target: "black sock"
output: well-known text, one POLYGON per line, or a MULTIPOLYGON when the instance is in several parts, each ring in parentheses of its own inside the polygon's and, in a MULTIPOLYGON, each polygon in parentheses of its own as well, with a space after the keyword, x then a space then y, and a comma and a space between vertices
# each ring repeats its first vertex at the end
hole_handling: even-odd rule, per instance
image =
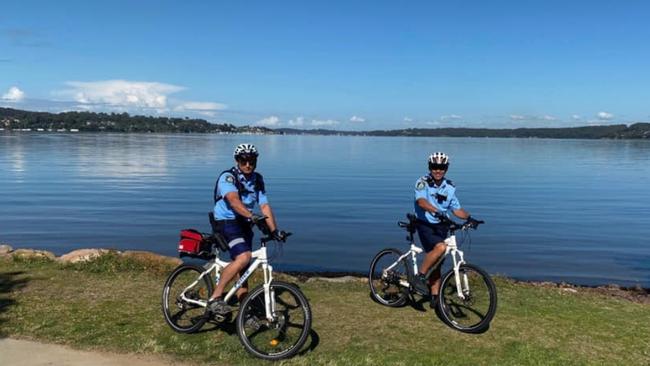
POLYGON ((223 301, 224 301, 224 296, 223 294, 213 299, 209 300, 210 302, 223 301))

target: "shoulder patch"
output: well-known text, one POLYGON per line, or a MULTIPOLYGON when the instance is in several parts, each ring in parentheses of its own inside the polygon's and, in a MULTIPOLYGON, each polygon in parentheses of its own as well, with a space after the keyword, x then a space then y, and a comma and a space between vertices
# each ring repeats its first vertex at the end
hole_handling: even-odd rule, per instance
POLYGON ((225 181, 229 183, 234 184, 234 177, 232 175, 228 174, 227 176, 226 174, 225 181))
POLYGON ((426 184, 424 181, 420 180, 419 180, 416 185, 416 189, 419 190, 423 190, 425 188, 426 184))
POLYGON ((448 179, 446 179, 446 183, 452 186, 453 187, 455 187, 454 183, 450 180, 448 179))

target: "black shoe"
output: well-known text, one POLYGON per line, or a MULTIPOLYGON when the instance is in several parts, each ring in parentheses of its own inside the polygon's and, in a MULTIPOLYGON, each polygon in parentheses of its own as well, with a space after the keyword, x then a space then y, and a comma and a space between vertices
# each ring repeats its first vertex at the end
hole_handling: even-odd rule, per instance
POLYGON ((419 274, 414 277, 412 285, 414 290, 421 295, 428 295, 430 292, 430 288, 428 283, 428 279, 423 275, 419 274))
POLYGON ((431 309, 436 309, 438 301, 438 295, 431 295, 429 298, 430 303, 429 305, 431 309))
POLYGON ((209 311, 215 314, 223 315, 227 314, 232 311, 232 307, 227 304, 223 299, 216 299, 208 302, 208 307, 209 311))

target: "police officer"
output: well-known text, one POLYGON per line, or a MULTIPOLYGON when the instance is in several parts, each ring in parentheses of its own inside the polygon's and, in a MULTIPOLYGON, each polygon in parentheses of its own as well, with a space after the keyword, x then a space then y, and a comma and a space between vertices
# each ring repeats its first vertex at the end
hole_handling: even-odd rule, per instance
POLYGON ((448 234, 448 226, 440 221, 440 216, 448 216, 452 213, 459 218, 472 222, 476 222, 467 211, 463 209, 455 193, 456 189, 451 180, 444 178, 449 166, 449 157, 445 153, 437 152, 430 155, 428 159, 429 174, 418 179, 415 186, 415 194, 416 228, 422 245, 426 254, 414 282, 415 290, 423 295, 430 294, 431 308, 435 307, 439 291, 441 274, 439 266, 433 271, 427 282, 426 273, 445 252, 447 246, 444 242, 448 234))
MULTIPOLYGON (((276 240, 283 240, 283 233, 278 231, 275 219, 267 198, 262 175, 255 171, 259 153, 253 144, 239 144, 234 151, 235 166, 229 170, 222 172, 218 179, 214 192, 215 198, 213 230, 222 234, 226 240, 232 260, 223 270, 219 281, 209 301, 208 307, 213 313, 224 314, 232 310, 224 301, 223 294, 226 285, 234 278, 238 278, 245 270, 251 258, 253 232, 252 224, 264 219, 276 240), (257 203, 263 215, 261 216, 251 213, 257 203)), ((237 292, 238 299, 242 300, 248 290, 248 286, 245 282, 237 292)))

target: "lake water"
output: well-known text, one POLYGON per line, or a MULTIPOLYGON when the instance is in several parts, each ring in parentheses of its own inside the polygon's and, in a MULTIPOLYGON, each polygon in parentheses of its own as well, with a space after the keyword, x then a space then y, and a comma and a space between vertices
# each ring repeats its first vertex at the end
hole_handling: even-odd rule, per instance
POLYGON ((175 256, 179 230, 187 227, 208 231, 207 213, 211 210, 214 181, 220 171, 233 166, 232 150, 239 142, 252 142, 261 152, 258 169, 265 177, 269 197, 281 228, 295 233, 274 265, 282 269, 366 271, 372 256, 383 247, 406 249, 405 234, 395 223, 413 210, 413 188, 417 177, 426 174, 426 158, 430 152, 441 150, 451 155, 452 163, 447 176, 455 182, 461 203, 472 214, 488 223, 472 234, 472 244, 463 246, 467 260, 493 272, 521 279, 563 281, 590 285, 608 283, 650 286, 650 141, 441 138, 208 135, 5 133, 0 133, 0 241, 16 247, 47 249, 59 255, 77 248, 98 247, 145 250, 175 256))

